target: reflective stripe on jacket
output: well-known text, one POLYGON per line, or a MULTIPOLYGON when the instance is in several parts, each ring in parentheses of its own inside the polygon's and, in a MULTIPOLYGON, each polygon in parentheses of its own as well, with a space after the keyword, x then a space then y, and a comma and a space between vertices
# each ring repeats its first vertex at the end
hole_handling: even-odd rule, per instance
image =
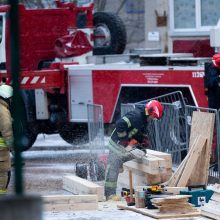
POLYGON ((7 148, 7 145, 2 137, 0 137, 0 148, 7 148))
POLYGON ((129 112, 119 120, 116 123, 116 127, 114 131, 112 133, 111 138, 115 143, 119 143, 124 146, 127 146, 127 144, 131 139, 135 139, 139 142, 141 143, 142 142, 144 130, 147 126, 147 117, 145 114, 145 108, 146 107, 142 106, 133 111, 129 112))

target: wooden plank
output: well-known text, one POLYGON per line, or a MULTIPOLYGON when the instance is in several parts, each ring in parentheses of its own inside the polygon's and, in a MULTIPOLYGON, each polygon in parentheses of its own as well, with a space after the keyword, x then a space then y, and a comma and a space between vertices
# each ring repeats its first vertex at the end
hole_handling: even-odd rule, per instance
POLYGON ((187 204, 172 204, 172 206, 167 204, 168 205, 164 205, 160 207, 159 206, 160 213, 180 213, 184 214, 192 212, 196 212, 197 211, 196 208, 193 207, 186 203, 187 204))
POLYGON ((172 160, 171 154, 159 151, 151 150, 152 149, 147 149, 146 152, 146 154, 152 155, 166 160, 172 160))
POLYGON ((189 198, 192 196, 190 195, 171 195, 173 196, 168 196, 164 198, 155 198, 151 199, 152 203, 159 205, 161 204, 174 203, 178 203, 183 202, 183 203, 188 201, 188 197, 189 198))
POLYGON ((148 164, 139 162, 136 160, 135 159, 124 163, 123 165, 125 169, 131 169, 133 171, 138 171, 149 174, 155 175, 160 174, 159 167, 159 165, 158 160, 153 159, 151 158, 147 158, 145 161, 147 160, 148 162, 148 164))
POLYGON ((156 166, 158 162, 158 166, 160 169, 161 171, 161 169, 170 168, 169 164, 163 159, 155 156, 146 154, 146 156, 141 159, 143 160, 138 160, 137 158, 137 162, 138 161, 141 163, 143 163, 148 166, 150 165, 151 166, 153 165, 153 161, 156 161, 156 166))
POLYGON ((163 183, 169 180, 172 176, 173 172, 172 173, 172 168, 166 168, 164 172, 163 170, 163 173, 160 174, 161 179, 161 183, 163 183))
MULTIPOLYGON (((191 153, 194 149, 192 146, 189 150, 189 151, 184 159, 178 167, 174 174, 172 176, 168 181, 163 184, 170 187, 176 187, 178 183, 183 171, 185 168, 187 162, 191 154, 191 153)), ((198 141, 196 140, 200 137, 197 136, 194 141, 195 144, 198 141)), ((194 144, 192 145, 195 146, 194 144)))
POLYGON ((184 159, 178 167, 177 169, 168 181, 162 184, 170 187, 175 187, 178 182, 181 175, 183 171, 187 161, 189 157, 190 152, 190 150, 184 159))
POLYGON ((177 184, 178 187, 183 187, 187 186, 187 184, 192 173, 193 169, 197 163, 198 160, 205 145, 206 145, 207 139, 207 138, 200 136, 195 140, 195 141, 192 147, 193 150, 191 151, 188 159, 185 166, 181 176, 177 184))
POLYGON ((210 213, 215 214, 216 218, 216 219, 220 219, 220 206, 218 205, 211 205, 209 203, 205 204, 202 208, 201 206, 201 213, 203 216, 204 212, 206 213, 210 213))
POLYGON ((161 163, 161 167, 163 164, 163 167, 170 168, 172 168, 172 158, 171 154, 158 151, 154 151, 154 150, 147 149, 146 154, 147 155, 149 155, 163 159, 165 160, 161 161, 160 161, 161 163))
POLYGON ((201 215, 207 217, 218 220, 220 220, 220 216, 216 215, 215 212, 207 212, 203 210, 201 210, 201 215))
POLYGON ((206 137, 207 137, 207 144, 205 148, 203 148, 202 153, 203 157, 200 157, 198 161, 197 165, 194 169, 188 183, 190 185, 203 185, 207 184, 208 180, 208 176, 209 164, 211 153, 212 144, 214 127, 215 119, 215 114, 213 113, 195 111, 194 110, 192 118, 192 122, 190 138, 189 146, 191 147, 196 138, 199 135, 206 137))
POLYGON ((74 194, 92 194, 97 195, 98 199, 98 201, 105 201, 104 191, 104 187, 92 182, 74 175, 68 175, 63 177, 63 189, 64 189, 74 194))
POLYGON ((46 196, 43 196, 42 198, 44 203, 44 207, 43 205, 45 211, 68 211, 73 210, 71 211, 82 210, 96 210, 98 209, 98 205, 97 196, 95 195, 50 195, 46 196))
POLYGON ((166 214, 159 213, 159 210, 157 209, 151 209, 141 208, 137 208, 133 206, 121 205, 117 205, 118 209, 128 210, 133 211, 140 214, 147 216, 152 217, 156 219, 166 219, 173 218, 190 217, 199 216, 200 214, 200 212, 198 211, 184 214, 178 213, 164 213, 166 214))

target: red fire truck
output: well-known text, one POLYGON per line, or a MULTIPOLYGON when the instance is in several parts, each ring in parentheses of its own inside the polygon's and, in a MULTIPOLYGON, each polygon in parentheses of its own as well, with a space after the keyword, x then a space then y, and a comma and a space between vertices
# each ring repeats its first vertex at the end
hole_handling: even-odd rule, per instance
MULTIPOLYGON (((196 105, 207 108, 207 101, 204 91, 204 68, 201 64, 206 58, 195 58, 190 54, 167 54, 145 55, 140 56, 135 53, 131 54, 106 56, 102 54, 122 54, 126 44, 126 35, 125 28, 119 17, 110 13, 98 12, 93 15, 93 3, 89 2, 85 5, 77 5, 73 3, 62 3, 58 0, 56 2, 57 8, 51 9, 26 9, 23 5, 19 5, 20 25, 20 82, 26 115, 24 123, 25 134, 28 141, 24 149, 31 147, 39 133, 59 133, 62 138, 70 143, 78 143, 78 141, 86 141, 87 127, 87 104, 99 104, 103 106, 104 112, 104 122, 106 126, 112 124, 120 115, 120 104, 136 102, 170 92, 181 90, 188 104, 196 105), (115 59, 116 63, 105 63, 111 59, 115 59), (92 62, 88 63, 92 58, 92 62)), ((11 84, 9 44, 9 23, 7 14, 9 10, 9 6, 0 6, 0 80, 11 84)))

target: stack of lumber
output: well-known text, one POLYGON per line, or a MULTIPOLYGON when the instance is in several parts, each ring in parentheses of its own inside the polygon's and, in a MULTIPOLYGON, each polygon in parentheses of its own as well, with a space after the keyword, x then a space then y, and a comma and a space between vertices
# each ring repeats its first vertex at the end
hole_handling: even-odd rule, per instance
POLYGON ((168 180, 172 175, 172 161, 171 154, 161 152, 152 150, 147 150, 146 156, 143 160, 134 159, 123 164, 124 172, 119 175, 118 182, 118 188, 127 187, 129 187, 128 174, 128 170, 132 170, 133 183, 134 187, 136 186, 158 184, 158 183, 162 183, 168 180))
POLYGON ((147 216, 152 217, 156 219, 169 219, 174 218, 189 217, 200 216, 200 212, 189 203, 188 202, 188 198, 191 196, 185 195, 177 195, 175 196, 171 196, 163 198, 156 198, 151 200, 156 207, 157 205, 159 209, 135 208, 137 207, 133 206, 129 206, 120 204, 116 206, 120 209, 133 211, 144 215, 147 216))
POLYGON ((197 111, 193 112, 191 129, 189 147, 189 152, 170 179, 164 185, 175 187, 175 186, 179 187, 183 187, 191 185, 205 185, 208 183, 208 179, 209 163, 211 155, 212 142, 213 138, 213 133, 215 121, 215 113, 200 112, 197 111))
POLYGON ((104 191, 104 187, 99 185, 95 183, 79 177, 77 176, 71 175, 67 175, 63 177, 63 189, 64 189, 74 194, 87 195, 96 195, 98 199, 98 201, 105 201, 104 191))
POLYGON ((201 209, 201 215, 212 218, 213 219, 215 219, 220 220, 220 185, 217 186, 217 185, 212 188, 212 189, 214 192, 214 193, 208 203, 205 204, 201 209))
POLYGON ((153 205, 159 208, 159 213, 163 214, 168 213, 175 213, 186 214, 193 213, 197 212, 197 209, 192 206, 193 205, 188 202, 188 198, 191 196, 185 195, 174 195, 176 196, 171 196, 164 198, 155 198, 151 200, 153 205))

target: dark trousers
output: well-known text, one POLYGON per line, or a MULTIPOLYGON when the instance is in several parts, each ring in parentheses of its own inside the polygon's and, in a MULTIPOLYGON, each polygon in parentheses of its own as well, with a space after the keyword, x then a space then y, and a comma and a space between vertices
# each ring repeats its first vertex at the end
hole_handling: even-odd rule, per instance
POLYGON ((110 148, 109 153, 108 162, 106 171, 105 176, 105 196, 108 197, 111 195, 115 195, 116 193, 117 184, 118 176, 123 167, 123 163, 124 163, 132 159, 134 159, 131 154, 127 153, 124 148, 123 146, 118 145, 117 150, 115 149, 113 152, 110 148), (120 149, 121 147, 121 151, 120 149))

